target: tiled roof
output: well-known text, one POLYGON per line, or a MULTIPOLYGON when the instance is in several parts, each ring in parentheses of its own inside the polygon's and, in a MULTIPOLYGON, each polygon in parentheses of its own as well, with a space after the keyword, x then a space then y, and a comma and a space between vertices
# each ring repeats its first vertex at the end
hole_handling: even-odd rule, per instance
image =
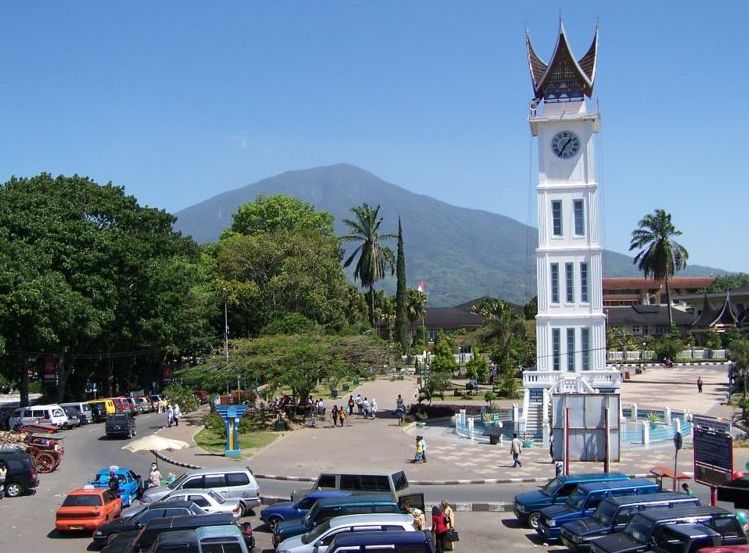
MULTIPOLYGON (((635 277, 606 277, 602 279, 603 291, 609 290, 630 289, 659 289, 664 283, 651 278, 635 277)), ((714 282, 714 277, 673 277, 669 280, 669 284, 672 290, 692 288, 697 289, 705 288, 714 282)))
MULTIPOLYGON (((606 315, 609 326, 632 325, 669 325, 667 306, 661 305, 635 305, 633 306, 618 306, 604 307, 603 310, 606 315)), ((672 309, 672 313, 673 321, 675 325, 687 326, 692 324, 695 318, 693 314, 676 309, 672 309)))

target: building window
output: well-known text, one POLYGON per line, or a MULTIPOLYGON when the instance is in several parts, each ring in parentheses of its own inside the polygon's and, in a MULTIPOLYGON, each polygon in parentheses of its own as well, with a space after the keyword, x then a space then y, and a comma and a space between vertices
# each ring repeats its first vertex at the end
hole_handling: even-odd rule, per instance
POLYGON ((550 268, 551 270, 551 303, 559 303, 559 263, 552 263, 550 268))
POLYGON ((575 346, 575 328, 566 328, 567 348, 567 369, 570 373, 575 371, 575 355, 576 351, 575 346))
POLYGON ((574 267, 573 263, 565 263, 566 293, 566 300, 569 304, 574 302, 574 267))
POLYGON ((560 371, 561 367, 561 345, 560 328, 552 328, 552 341, 553 363, 553 371, 560 371))
POLYGON ((588 266, 587 262, 581 262, 580 265, 580 276, 581 298, 581 302, 585 303, 589 302, 588 266))
POLYGON ((641 335, 642 333, 642 327, 639 325, 633 325, 632 328, 632 335, 641 335))
POLYGON ((668 325, 657 325, 655 329, 655 334, 660 336, 663 335, 667 334, 671 331, 668 325))
POLYGON ((590 370, 590 358, 591 354, 590 349, 590 328, 584 326, 581 330, 581 343, 582 365, 582 370, 586 371, 590 370))
POLYGON ((562 236, 563 229, 562 228, 562 204, 561 200, 555 200, 551 202, 552 206, 552 211, 553 233, 554 236, 562 236))
POLYGON ((574 200, 574 217, 575 235, 580 236, 585 236, 584 204, 583 200, 574 200))

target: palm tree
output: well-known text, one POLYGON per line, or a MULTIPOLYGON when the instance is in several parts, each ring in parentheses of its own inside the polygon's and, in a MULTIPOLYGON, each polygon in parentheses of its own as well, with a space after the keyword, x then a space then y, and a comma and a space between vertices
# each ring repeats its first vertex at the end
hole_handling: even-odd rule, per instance
POLYGON ((422 319, 422 324, 424 318, 426 315, 426 307, 428 300, 427 295, 423 292, 417 289, 408 289, 407 294, 407 302, 406 304, 407 318, 412 327, 417 320, 422 319))
POLYGON ((673 327, 669 279, 677 271, 685 268, 688 257, 688 251, 672 238, 683 234, 674 227, 671 221, 671 215, 662 209, 656 209, 653 213, 645 216, 638 224, 638 228, 633 231, 629 251, 640 249, 633 261, 644 274, 646 278, 651 276, 656 280, 665 282, 666 291, 669 327, 673 327))
POLYGON ((341 237, 345 241, 359 242, 358 246, 344 262, 344 267, 348 267, 358 256, 354 271, 354 278, 360 282, 363 287, 369 289, 370 301, 370 318, 373 326, 375 325, 374 292, 374 285, 385 277, 388 270, 393 274, 395 257, 391 249, 381 243, 385 239, 396 238, 395 234, 380 234, 379 230, 383 219, 379 214, 380 205, 374 208, 365 203, 360 206, 352 208, 355 219, 344 219, 344 222, 352 233, 341 237))

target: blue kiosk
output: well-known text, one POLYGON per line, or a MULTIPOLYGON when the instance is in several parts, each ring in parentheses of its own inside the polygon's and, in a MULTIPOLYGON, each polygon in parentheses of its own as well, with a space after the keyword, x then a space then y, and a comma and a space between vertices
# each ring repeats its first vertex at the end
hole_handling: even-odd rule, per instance
POLYGON ((246 405, 218 405, 216 408, 217 413, 221 416, 225 424, 226 435, 225 452, 225 456, 234 458, 240 456, 238 429, 241 417, 246 413, 246 405))

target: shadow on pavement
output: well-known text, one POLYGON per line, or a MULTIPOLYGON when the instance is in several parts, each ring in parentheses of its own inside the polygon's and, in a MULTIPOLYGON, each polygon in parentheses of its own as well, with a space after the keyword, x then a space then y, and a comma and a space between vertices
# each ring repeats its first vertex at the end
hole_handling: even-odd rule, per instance
POLYGON ((504 527, 511 528, 523 528, 523 525, 515 518, 505 518, 500 520, 504 527))

